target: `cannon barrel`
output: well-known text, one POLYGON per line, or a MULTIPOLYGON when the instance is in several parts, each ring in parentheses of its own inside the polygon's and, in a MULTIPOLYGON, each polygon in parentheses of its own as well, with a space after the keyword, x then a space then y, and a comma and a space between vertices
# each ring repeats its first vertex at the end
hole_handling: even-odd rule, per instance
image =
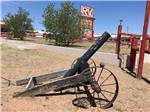
POLYGON ((71 76, 76 74, 80 67, 89 60, 100 47, 105 43, 108 39, 109 38, 111 37, 109 33, 105 32, 104 32, 101 37, 101 38, 98 39, 85 53, 79 58, 78 59, 74 66, 72 67, 74 68, 69 69, 64 76, 65 77, 71 76))

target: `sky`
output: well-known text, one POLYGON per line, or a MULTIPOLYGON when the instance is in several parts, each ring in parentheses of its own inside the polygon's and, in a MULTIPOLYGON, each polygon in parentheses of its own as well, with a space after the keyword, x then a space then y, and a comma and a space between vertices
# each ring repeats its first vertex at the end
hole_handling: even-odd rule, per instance
MULTIPOLYGON (((75 8, 80 9, 80 6, 81 4, 90 6, 94 8, 94 19, 95 17, 94 26, 94 30, 95 34, 101 34, 105 31, 107 31, 112 34, 116 34, 117 33, 117 29, 119 22, 120 19, 123 20, 123 24, 122 22, 123 28, 123 32, 127 32, 127 26, 128 28, 128 32, 131 33, 142 34, 144 19, 146 3, 146 1, 72 1, 74 5, 75 8)), ((42 17, 43 13, 44 8, 45 9, 49 2, 53 2, 55 4, 55 8, 58 9, 60 8, 61 1, 2 1, 1 4, 1 17, 0 19, 2 20, 6 14, 10 12, 13 14, 17 12, 19 6, 29 11, 31 17, 33 21, 33 25, 36 30, 41 30, 45 29, 42 23, 43 19, 42 17)), ((149 28, 148 33, 150 33, 150 29, 149 28)))

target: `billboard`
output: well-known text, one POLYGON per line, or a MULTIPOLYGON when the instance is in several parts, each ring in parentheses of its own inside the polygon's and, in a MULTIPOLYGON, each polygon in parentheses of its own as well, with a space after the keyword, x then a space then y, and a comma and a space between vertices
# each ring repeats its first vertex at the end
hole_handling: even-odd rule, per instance
POLYGON ((93 14, 94 10, 92 7, 91 7, 83 5, 81 5, 80 10, 81 16, 89 17, 93 18, 94 16, 94 12, 93 14))

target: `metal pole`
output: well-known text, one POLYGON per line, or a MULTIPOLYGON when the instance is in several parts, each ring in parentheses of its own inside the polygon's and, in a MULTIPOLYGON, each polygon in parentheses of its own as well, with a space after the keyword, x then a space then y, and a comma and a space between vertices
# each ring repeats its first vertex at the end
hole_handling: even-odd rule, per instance
POLYGON ((143 31, 142 40, 140 49, 139 60, 137 72, 137 78, 141 79, 143 71, 144 57, 145 50, 146 46, 147 37, 148 27, 149 22, 150 10, 150 1, 148 0, 146 5, 145 18, 144 22, 143 31))
POLYGON ((91 31, 92 29, 91 41, 93 44, 94 40, 94 18, 90 21, 92 21, 91 31))
POLYGON ((120 24, 118 26, 117 41, 116 42, 116 51, 117 57, 119 60, 120 49, 121 39, 122 27, 122 23, 121 25, 122 21, 123 20, 120 20, 120 24))
POLYGON ((127 35, 129 31, 129 27, 127 25, 127 35))
POLYGON ((135 67, 136 61, 136 53, 138 50, 138 39, 134 37, 134 38, 131 39, 131 45, 130 58, 130 64, 129 62, 130 66, 129 64, 129 70, 133 72, 135 67))

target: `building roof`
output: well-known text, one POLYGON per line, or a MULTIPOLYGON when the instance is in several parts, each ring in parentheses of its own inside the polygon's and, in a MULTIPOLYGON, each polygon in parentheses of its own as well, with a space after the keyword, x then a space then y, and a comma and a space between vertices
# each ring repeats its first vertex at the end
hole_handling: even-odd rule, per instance
POLYGON ((5 25, 5 22, 1 21, 0 20, 0 25, 5 25))

